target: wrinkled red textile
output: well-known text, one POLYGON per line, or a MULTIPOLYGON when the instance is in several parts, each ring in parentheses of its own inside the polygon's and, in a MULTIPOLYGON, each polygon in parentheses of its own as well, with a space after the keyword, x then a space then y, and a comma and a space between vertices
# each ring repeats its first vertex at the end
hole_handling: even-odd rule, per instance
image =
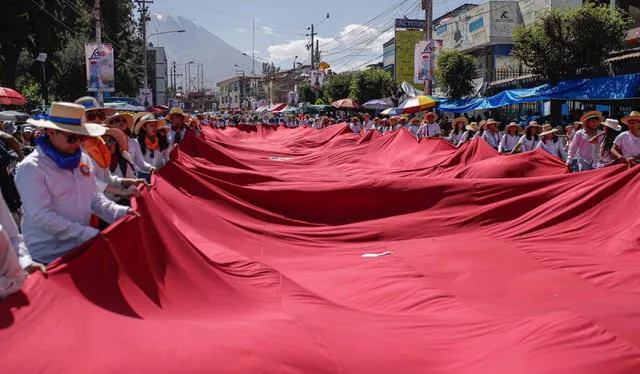
POLYGON ((640 373, 640 168, 616 167, 570 175, 563 163, 542 151, 502 157, 481 140, 475 140, 456 150, 441 139, 417 142, 405 129, 391 134, 352 135, 344 124, 322 130, 259 126, 204 130, 204 135, 186 137, 170 163, 155 176, 153 188, 134 203, 143 218, 127 217, 105 231, 102 235, 52 265, 49 276, 33 275, 21 292, 0 303, 0 365, 4 373, 155 373, 166 372, 241 373, 568 373, 595 374, 640 373))

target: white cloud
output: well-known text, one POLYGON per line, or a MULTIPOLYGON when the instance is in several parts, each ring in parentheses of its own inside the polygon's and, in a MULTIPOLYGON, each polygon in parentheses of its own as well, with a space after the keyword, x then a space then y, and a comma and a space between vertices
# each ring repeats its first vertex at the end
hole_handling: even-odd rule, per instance
POLYGON ((272 35, 274 33, 274 29, 266 26, 263 26, 262 29, 263 32, 268 35, 272 35))

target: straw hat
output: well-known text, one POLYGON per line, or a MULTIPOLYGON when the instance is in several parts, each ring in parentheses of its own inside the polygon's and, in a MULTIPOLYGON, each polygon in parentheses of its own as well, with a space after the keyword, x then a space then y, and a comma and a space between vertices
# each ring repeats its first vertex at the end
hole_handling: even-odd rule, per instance
POLYGON ((603 125, 612 129, 618 132, 619 132, 622 130, 622 126, 619 124, 618 120, 612 119, 606 119, 603 123, 603 125))
POLYGON ((465 126, 465 129, 469 131, 473 131, 476 132, 480 130, 480 129, 477 122, 471 122, 471 123, 465 126))
POLYGON ((543 136, 556 133, 559 132, 559 129, 555 128, 551 128, 551 129, 544 131, 539 134, 539 136, 543 136))
POLYGON ((505 132, 507 132, 510 127, 516 127, 517 131, 517 133, 521 133, 523 130, 522 126, 515 122, 511 122, 510 124, 505 127, 505 132))
POLYGON ((124 132, 118 129, 114 128, 108 128, 105 133, 103 137, 106 136, 110 136, 115 139, 119 147, 122 152, 127 151, 128 151, 128 141, 127 137, 124 133, 124 132))
POLYGON ((26 122, 31 125, 38 127, 54 129, 71 133, 93 137, 100 136, 105 133, 105 127, 95 123, 86 123, 85 114, 85 107, 79 104, 60 102, 54 102, 51 106, 49 114, 43 119, 38 120, 28 119, 26 122))
POLYGON ((632 120, 640 120, 640 111, 632 111, 629 116, 623 117, 621 120, 621 122, 628 126, 629 124, 628 122, 632 120))
POLYGON ((150 123, 154 123, 154 121, 157 125, 157 129, 160 129, 165 127, 165 120, 161 119, 156 119, 151 113, 147 113, 147 114, 138 118, 134 125, 134 129, 133 132, 134 134, 138 134, 140 130, 145 124, 150 123))
POLYGON ((190 118, 190 117, 188 114, 184 113, 183 109, 178 107, 173 107, 175 108, 171 108, 169 112, 165 118, 166 120, 170 120, 171 116, 174 114, 178 114, 184 117, 185 122, 188 122, 190 118))
POLYGON ((416 117, 415 117, 411 119, 410 122, 411 125, 419 125, 420 121, 420 119, 416 117))
POLYGON ((438 120, 438 118, 439 118, 437 114, 433 112, 427 112, 424 117, 425 119, 430 120, 434 122, 438 120))
POLYGON ((125 120, 127 125, 127 129, 128 127, 130 130, 133 125, 134 121, 134 117, 130 114, 126 113, 117 113, 112 116, 107 118, 104 122, 107 127, 117 127, 113 125, 112 126, 112 121, 116 119, 121 118, 125 120))
POLYGON ((587 120, 594 118, 598 119, 600 123, 604 121, 605 117, 603 116, 602 112, 598 111, 591 111, 586 113, 580 118, 580 122, 583 123, 587 120))
POLYGON ((500 125, 500 122, 499 122, 494 119, 489 119, 486 121, 486 125, 492 125, 490 124, 500 125))
POLYGON ((531 121, 525 128, 525 132, 528 128, 533 127, 541 128, 543 127, 539 125, 537 121, 531 121))
POLYGON ((544 124, 542 127, 542 131, 545 132, 550 130, 554 128, 553 127, 551 124, 544 124))
POLYGON ((469 123, 469 122, 467 118, 465 117, 457 117, 459 118, 455 118, 452 122, 452 127, 455 128, 457 124, 457 123, 461 122, 465 124, 465 128, 469 123))
POLYGON ((95 97, 88 96, 84 96, 76 100, 74 103, 82 105, 85 109, 86 112, 93 111, 103 111, 106 117, 112 116, 118 111, 113 108, 108 108, 100 105, 95 97))

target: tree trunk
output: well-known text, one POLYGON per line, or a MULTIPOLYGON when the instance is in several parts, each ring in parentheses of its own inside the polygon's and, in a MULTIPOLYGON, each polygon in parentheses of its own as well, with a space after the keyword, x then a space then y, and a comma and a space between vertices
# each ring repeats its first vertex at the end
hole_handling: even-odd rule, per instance
POLYGON ((2 45, 1 53, 4 58, 3 67, 3 85, 9 88, 16 89, 16 79, 18 60, 20 53, 22 49, 22 44, 15 43, 15 41, 11 40, 1 40, 0 45, 2 45))
POLYGON ((551 105, 550 111, 552 123, 557 126, 562 124, 562 107, 563 101, 557 100, 551 100, 551 105))

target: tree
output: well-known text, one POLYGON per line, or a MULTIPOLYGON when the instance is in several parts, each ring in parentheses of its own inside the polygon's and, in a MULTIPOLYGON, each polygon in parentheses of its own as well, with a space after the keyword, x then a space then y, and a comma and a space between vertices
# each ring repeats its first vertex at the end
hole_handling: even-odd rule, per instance
POLYGON ((473 93, 474 88, 473 79, 477 76, 475 57, 455 50, 445 50, 438 53, 437 66, 434 76, 438 85, 449 99, 460 99, 473 93))
POLYGON ((581 76, 593 76, 605 74, 607 70, 604 61, 610 53, 624 47, 625 37, 632 24, 631 19, 618 9, 613 11, 607 6, 600 6, 590 3, 581 6, 568 11, 553 9, 541 12, 538 16, 536 22, 530 25, 516 28, 514 35, 514 47, 513 54, 526 66, 530 67, 535 74, 541 75, 553 84, 565 79, 572 79, 581 76))
POLYGON ((268 76, 268 75, 272 75, 278 72, 280 72, 280 66, 276 67, 274 63, 272 62, 263 62, 262 65, 262 74, 268 76))
POLYGON ((357 72, 353 77, 350 89, 350 93, 349 97, 362 103, 371 100, 392 96, 394 92, 393 78, 390 72, 378 68, 374 68, 357 72))
POLYGON ((318 98, 315 102, 315 105, 324 105, 326 104, 324 100, 322 98, 318 98))
POLYGON ((347 74, 341 74, 337 75, 334 75, 330 77, 328 82, 324 85, 324 97, 326 101, 330 103, 338 100, 343 99, 348 97, 350 93, 350 89, 352 80, 352 76, 347 74))
POLYGON ((304 102, 312 103, 315 102, 316 98, 315 94, 310 84, 306 83, 300 85, 298 91, 299 97, 299 101, 304 102))

